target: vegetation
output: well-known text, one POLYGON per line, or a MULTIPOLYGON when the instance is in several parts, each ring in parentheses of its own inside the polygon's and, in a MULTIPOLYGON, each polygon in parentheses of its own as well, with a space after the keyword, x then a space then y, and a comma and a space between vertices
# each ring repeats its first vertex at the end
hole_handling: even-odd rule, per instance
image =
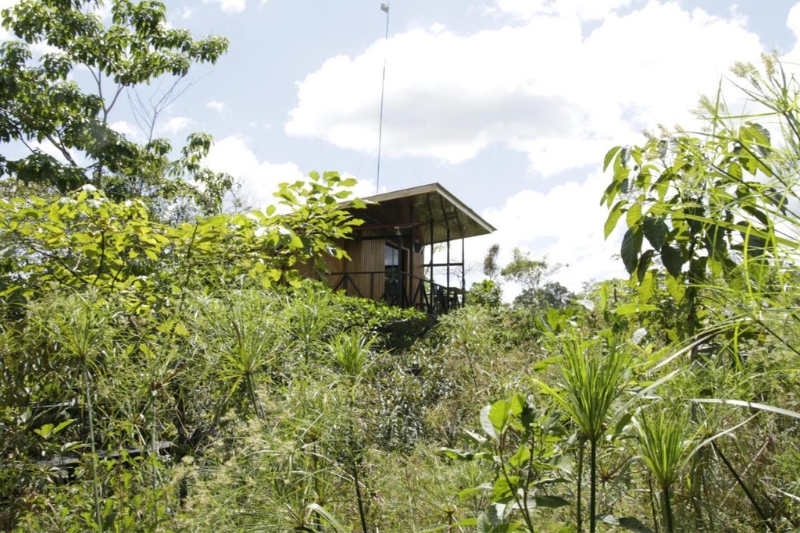
POLYGON ((219 37, 194 41, 184 31, 165 29, 163 4, 115 1, 112 26, 104 28, 83 2, 23 1, 3 16, 4 24, 23 40, 0 48, 2 78, 19 81, 1 88, 3 142, 47 140, 69 152, 82 151, 81 163, 56 160, 33 147, 29 157, 3 161, 0 241, 0 529, 12 531, 409 531, 548 532, 603 531, 790 531, 800 527, 800 383, 798 379, 797 184, 800 155, 800 86, 769 56, 763 67, 737 66, 738 86, 756 107, 749 116, 729 116, 722 96, 703 102, 705 131, 653 134, 642 146, 612 148, 604 163, 613 174, 603 199, 610 211, 606 232, 625 224, 621 257, 632 279, 601 282, 572 297, 547 281, 551 267, 518 251, 504 269, 497 264, 498 247, 491 248, 484 267, 490 279, 472 289, 473 304, 438 319, 345 296, 300 276, 299 269, 320 268, 358 223, 339 207, 353 183, 330 171, 283 187, 275 194, 283 208, 223 215, 218 207, 231 184, 201 167, 211 138, 195 134, 175 162, 161 140, 138 147, 106 126, 114 98, 83 93, 66 75, 78 63, 121 92, 162 75, 184 76, 193 62, 215 61, 226 47, 219 37), (527 297, 502 304, 501 279, 526 283, 527 297), (28 45, 41 40, 64 51, 32 59, 28 45))

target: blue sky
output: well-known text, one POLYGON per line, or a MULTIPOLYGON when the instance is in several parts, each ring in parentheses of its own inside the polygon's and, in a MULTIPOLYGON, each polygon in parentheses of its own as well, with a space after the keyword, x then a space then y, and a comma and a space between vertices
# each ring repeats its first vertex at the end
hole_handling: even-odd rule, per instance
MULTIPOLYGON (((396 0, 391 3, 390 40, 383 42, 386 16, 374 0, 167 0, 170 25, 189 28, 198 36, 216 33, 231 39, 230 51, 215 66, 198 68, 190 77, 194 84, 161 115, 157 132, 180 143, 191 130, 207 131, 216 139, 209 164, 233 174, 242 183, 242 194, 258 207, 269 200, 277 182, 299 177, 311 170, 336 170, 359 178, 359 194, 374 194, 381 70, 387 56, 386 92, 381 191, 439 182, 491 222, 499 232, 467 243, 467 261, 474 266, 468 281, 480 279, 480 261, 493 241, 501 244, 501 262, 506 261, 515 245, 568 266, 559 271, 558 280, 576 290, 585 281, 625 275, 620 261, 611 257, 618 250, 620 235, 603 240, 605 213, 598 200, 608 178, 600 170, 603 153, 614 145, 641 142, 641 130, 691 123, 691 111, 701 94, 710 94, 735 61, 757 61, 760 53, 774 49, 791 60, 800 26, 800 3, 781 0, 742 0, 735 4, 713 0, 396 0)), ((113 118, 116 128, 135 139, 143 138, 128 110, 122 105, 113 118)))

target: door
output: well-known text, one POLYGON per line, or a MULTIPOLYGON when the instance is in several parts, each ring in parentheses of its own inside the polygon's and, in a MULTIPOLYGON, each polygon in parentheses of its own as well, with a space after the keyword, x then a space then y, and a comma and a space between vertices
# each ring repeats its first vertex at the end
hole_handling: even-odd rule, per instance
POLYGON ((404 307, 404 274, 406 271, 406 251, 402 249, 387 243, 385 244, 384 261, 385 280, 384 295, 383 299, 387 304, 395 306, 404 307))

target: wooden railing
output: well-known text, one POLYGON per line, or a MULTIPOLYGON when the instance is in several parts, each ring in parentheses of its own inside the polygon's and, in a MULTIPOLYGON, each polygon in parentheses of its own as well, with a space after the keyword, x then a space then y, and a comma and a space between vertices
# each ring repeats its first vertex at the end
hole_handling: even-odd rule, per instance
POLYGON ((335 290, 345 290, 352 295, 384 302, 389 305, 404 308, 415 308, 429 314, 439 315, 463 306, 465 294, 460 288, 448 287, 434 283, 429 280, 403 272, 393 273, 388 273, 384 271, 357 271, 355 272, 336 272, 328 274, 328 278, 335 290))

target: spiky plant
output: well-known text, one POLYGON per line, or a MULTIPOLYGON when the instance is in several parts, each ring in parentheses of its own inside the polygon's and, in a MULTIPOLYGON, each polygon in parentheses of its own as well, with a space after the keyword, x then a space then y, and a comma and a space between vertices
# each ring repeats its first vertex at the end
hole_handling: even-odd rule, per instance
POLYGON ((638 447, 639 457, 642 462, 652 474, 661 489, 663 502, 662 512, 666 531, 670 533, 674 532, 674 520, 671 503, 671 489, 677 479, 681 467, 685 465, 691 446, 692 440, 685 438, 686 428, 689 422, 688 417, 684 414, 678 414, 662 411, 652 419, 644 413, 633 419, 638 431, 638 447))
POLYGON ((590 505, 590 531, 594 533, 596 529, 597 457, 598 444, 603 436, 612 413, 612 407, 631 381, 631 357, 624 351, 619 348, 614 338, 605 343, 599 340, 584 340, 575 332, 552 342, 550 348, 562 352, 557 364, 563 383, 558 389, 541 382, 539 384, 543 391, 551 396, 567 413, 583 434, 590 447, 590 505))

